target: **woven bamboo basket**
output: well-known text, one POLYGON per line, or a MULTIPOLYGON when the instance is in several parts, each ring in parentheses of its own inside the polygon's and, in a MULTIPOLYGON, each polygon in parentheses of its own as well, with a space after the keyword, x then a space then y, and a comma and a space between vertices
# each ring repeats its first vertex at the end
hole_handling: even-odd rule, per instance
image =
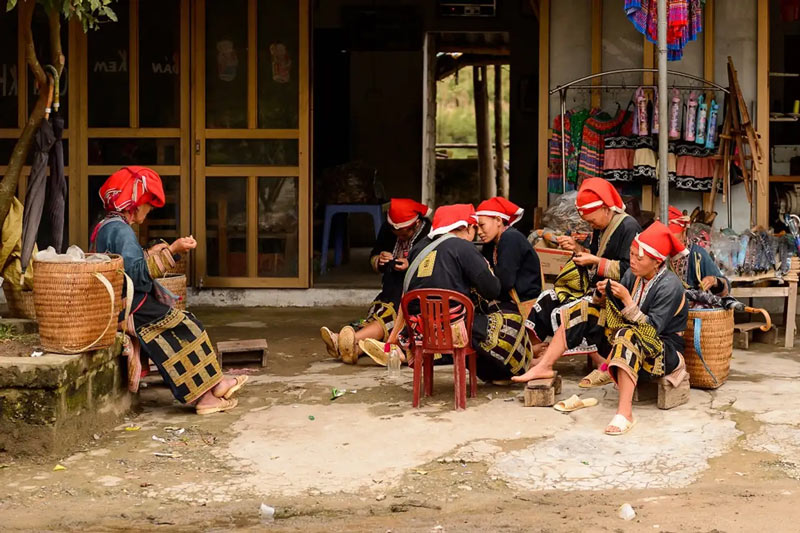
POLYGON ((692 387, 706 389, 715 389, 721 386, 728 378, 733 347, 734 315, 733 310, 717 309, 691 309, 689 313, 687 327, 684 334, 686 347, 684 356, 692 387), (700 327, 696 335, 696 326, 700 327))
POLYGON ((111 255, 112 261, 103 263, 52 263, 34 261, 34 302, 42 346, 47 350, 59 353, 76 353, 104 348, 114 344, 119 312, 123 309, 122 293, 124 281, 123 261, 120 255, 111 255))
POLYGON ((35 313, 33 291, 27 291, 19 290, 8 285, 4 284, 3 290, 11 317, 35 320, 35 313))
POLYGON ((178 302, 175 303, 175 308, 182 310, 186 310, 187 281, 185 275, 181 274, 168 274, 167 276, 156 279, 160 284, 180 298, 178 302))

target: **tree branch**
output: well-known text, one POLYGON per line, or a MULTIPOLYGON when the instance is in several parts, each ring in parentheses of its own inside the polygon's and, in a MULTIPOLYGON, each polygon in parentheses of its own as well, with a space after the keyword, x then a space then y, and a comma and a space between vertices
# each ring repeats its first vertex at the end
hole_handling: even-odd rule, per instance
POLYGON ((26 59, 39 87, 40 95, 46 95, 48 82, 46 75, 37 57, 33 38, 32 25, 32 21, 36 5, 36 0, 24 0, 19 7, 22 11, 23 22, 21 30, 26 52, 26 59))
POLYGON ((65 58, 62 51, 61 32, 61 17, 58 9, 53 9, 48 13, 49 21, 51 52, 51 63, 57 70, 59 77, 61 76, 65 63, 65 58))

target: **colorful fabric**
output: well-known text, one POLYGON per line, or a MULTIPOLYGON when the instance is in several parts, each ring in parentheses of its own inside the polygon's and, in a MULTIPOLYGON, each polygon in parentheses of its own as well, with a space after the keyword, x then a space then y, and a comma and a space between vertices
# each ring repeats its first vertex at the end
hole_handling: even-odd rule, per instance
POLYGON ((626 118, 627 112, 620 109, 614 117, 602 113, 591 117, 586 120, 584 126, 578 162, 578 182, 591 178, 602 178, 603 174, 605 137, 618 135, 621 127, 626 118))
POLYGON ((581 149, 584 124, 589 117, 599 112, 595 109, 584 109, 575 111, 568 111, 564 116, 565 124, 563 129, 566 133, 564 152, 563 156, 561 141, 562 131, 560 115, 556 116, 553 123, 553 133, 549 144, 548 183, 548 191, 552 193, 562 193, 562 158, 566 156, 566 179, 568 191, 576 189, 578 180, 578 157, 581 149))
POLYGON ((121 169, 110 176, 100 189, 99 194, 106 210, 120 212, 134 209, 145 204, 150 204, 156 208, 162 207, 166 204, 162 181, 158 173, 146 167, 134 166, 129 166, 121 169))
POLYGON ((216 354, 210 342, 208 335, 203 326, 193 314, 172 308, 165 316, 138 328, 136 332, 146 354, 156 365, 177 399, 185 403, 191 403, 213 388, 223 377, 216 354))
MULTIPOLYGON (((668 0, 667 11, 667 50, 668 60, 673 61, 680 60, 683 56, 683 50, 690 41, 696 40, 703 29, 702 25, 703 21, 702 10, 704 1, 700 0, 668 0)), ((653 43, 658 43, 658 17, 657 0, 625 0, 624 9, 627 16, 637 30, 653 43)))
POLYGON ((611 350, 609 356, 609 368, 614 376, 614 369, 621 369, 627 372, 636 384, 641 371, 651 378, 657 378, 665 375, 665 347, 655 328, 646 321, 632 323, 624 318, 621 312, 611 299, 607 299, 605 307, 605 334, 611 345, 611 350))
POLYGON ((525 372, 533 356, 532 345, 525 325, 525 321, 517 307, 512 304, 508 303, 496 307, 489 313, 477 315, 473 325, 473 345, 476 349, 478 358, 477 373, 482 382, 508 378, 525 372))
POLYGON ((411 199, 405 198, 393 198, 390 202, 390 206, 387 215, 388 222, 396 229, 400 229, 409 226, 415 222, 421 217, 425 217, 429 215, 430 209, 425 205, 411 199))
POLYGON ((525 210, 503 197, 494 197, 480 203, 475 214, 479 216, 486 216, 499 217, 505 221, 507 225, 512 226, 520 220, 521 220, 525 210))
POLYGON ((448 233, 461 227, 466 227, 477 224, 477 216, 473 204, 455 204, 440 207, 436 209, 431 230, 428 235, 431 238, 448 233))

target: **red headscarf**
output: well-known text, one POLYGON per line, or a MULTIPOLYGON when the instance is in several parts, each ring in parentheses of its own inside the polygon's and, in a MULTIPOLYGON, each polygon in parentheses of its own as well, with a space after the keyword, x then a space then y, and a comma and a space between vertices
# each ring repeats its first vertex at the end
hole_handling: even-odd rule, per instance
POLYGON ((110 176, 100 189, 99 194, 107 211, 122 211, 131 210, 145 204, 150 204, 156 208, 164 206, 165 202, 162 180, 156 172, 146 167, 129 166, 121 169, 110 176))
POLYGON ((670 229, 661 222, 657 221, 651 224, 645 231, 635 237, 634 242, 639 249, 639 256, 647 255, 652 258, 663 261, 670 257, 685 255, 687 251, 684 246, 670 229))
POLYGON ((490 216, 499 217, 505 221, 511 226, 518 222, 522 217, 525 210, 521 208, 503 197, 495 197, 484 201, 479 205, 476 214, 479 216, 490 216))
POLYGON ((425 205, 411 199, 403 198, 393 198, 390 202, 390 206, 387 215, 387 220, 394 229, 400 229, 411 225, 420 217, 424 217, 429 215, 431 210, 425 205))
POLYGON ((576 199, 576 206, 580 215, 587 215, 599 209, 604 206, 610 208, 614 211, 621 213, 625 212, 624 204, 620 195, 614 186, 606 180, 601 178, 589 178, 584 180, 579 189, 576 199))
POLYGON ((448 233, 451 231, 460 227, 467 227, 477 223, 477 217, 473 204, 455 204, 437 208, 433 220, 432 228, 429 234, 430 238, 448 233))
POLYGON ((673 233, 681 233, 690 226, 690 217, 686 215, 676 207, 670 206, 668 214, 669 228, 673 233))

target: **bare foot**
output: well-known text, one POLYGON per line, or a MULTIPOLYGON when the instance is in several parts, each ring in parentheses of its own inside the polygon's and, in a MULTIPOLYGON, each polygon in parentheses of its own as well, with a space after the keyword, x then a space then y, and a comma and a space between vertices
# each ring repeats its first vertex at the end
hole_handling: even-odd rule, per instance
POLYGON ((223 378, 212 390, 213 396, 217 398, 222 398, 228 390, 232 387, 237 383, 235 378, 230 377, 228 378, 223 378))
POLYGON ((549 346, 549 342, 543 342, 533 346, 533 350, 532 351, 534 356, 538 359, 549 346))
POLYGON ((511 378, 513 382, 522 383, 537 379, 546 379, 551 378, 555 375, 552 367, 544 367, 540 365, 532 366, 527 372, 520 376, 515 376, 511 378))

